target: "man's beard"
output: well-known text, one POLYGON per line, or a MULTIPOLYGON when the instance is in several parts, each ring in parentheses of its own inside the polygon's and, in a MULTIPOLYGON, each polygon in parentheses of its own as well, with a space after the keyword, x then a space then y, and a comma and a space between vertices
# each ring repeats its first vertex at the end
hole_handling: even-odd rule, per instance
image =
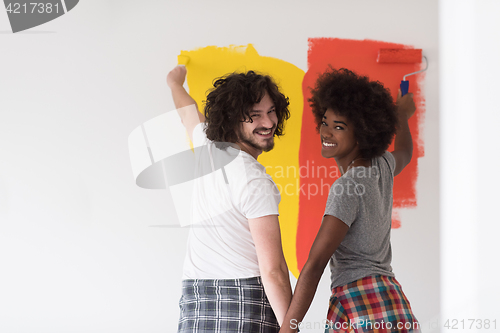
POLYGON ((256 142, 255 137, 257 134, 254 132, 266 130, 264 129, 255 129, 251 136, 247 136, 246 133, 240 133, 240 142, 245 143, 254 148, 260 150, 267 152, 273 149, 274 147, 274 136, 268 139, 264 140, 265 144, 264 145, 260 145, 256 142))

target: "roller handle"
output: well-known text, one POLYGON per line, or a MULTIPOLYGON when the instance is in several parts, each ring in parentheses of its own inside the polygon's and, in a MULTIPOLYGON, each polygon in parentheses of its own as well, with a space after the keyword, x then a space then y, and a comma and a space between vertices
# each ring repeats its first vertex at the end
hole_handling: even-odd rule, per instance
POLYGON ((409 87, 409 81, 402 80, 400 85, 401 95, 402 96, 406 95, 408 93, 409 87))

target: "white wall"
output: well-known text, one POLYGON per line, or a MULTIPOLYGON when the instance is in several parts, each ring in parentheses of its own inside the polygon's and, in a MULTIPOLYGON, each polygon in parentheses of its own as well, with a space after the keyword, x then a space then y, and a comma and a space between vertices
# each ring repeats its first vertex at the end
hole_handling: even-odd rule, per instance
MULTIPOLYGON (((175 65, 178 51, 210 45, 253 44, 260 54, 280 58, 307 71, 307 37, 365 38, 413 45, 423 49, 430 62, 425 81, 426 114, 423 132, 425 156, 419 161, 418 208, 401 212, 403 227, 393 232, 394 270, 425 330, 440 314, 439 201, 438 73, 440 60, 438 52, 438 3, 432 0, 342 1, 254 1, 245 3, 229 1, 88 1, 81 1, 69 14, 23 33, 11 34, 6 12, 0 12, 0 332, 174 332, 177 324, 182 264, 187 231, 177 227, 172 212, 172 203, 167 191, 144 190, 135 186, 130 167, 127 144, 128 134, 143 122, 172 109, 173 104, 165 82, 166 72, 175 65)), ((326 314, 329 292, 326 274, 319 288, 318 295, 306 319, 311 322, 322 320, 326 314)))
POLYGON ((497 283, 500 270, 497 257, 500 252, 498 237, 500 230, 497 208, 500 197, 498 193, 500 182, 494 174, 494 169, 500 162, 497 145, 500 116, 496 99, 500 66, 500 26, 498 22, 500 2, 488 0, 441 0, 440 5, 440 57, 442 66, 440 71, 441 149, 441 253, 442 270, 441 289, 442 302, 441 323, 455 324, 456 332, 462 331, 467 332, 485 330, 485 319, 490 321, 490 331, 500 331, 500 307, 497 303, 500 295, 497 283))

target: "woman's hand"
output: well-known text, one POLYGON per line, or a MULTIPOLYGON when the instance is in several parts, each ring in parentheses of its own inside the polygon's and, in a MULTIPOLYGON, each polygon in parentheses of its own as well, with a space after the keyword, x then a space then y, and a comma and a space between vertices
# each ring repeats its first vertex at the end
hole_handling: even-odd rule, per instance
POLYGON ((409 93, 404 96, 401 96, 401 90, 399 90, 396 103, 399 116, 404 115, 407 117, 404 119, 408 119, 413 116, 416 110, 416 107, 413 98, 413 93, 409 93))

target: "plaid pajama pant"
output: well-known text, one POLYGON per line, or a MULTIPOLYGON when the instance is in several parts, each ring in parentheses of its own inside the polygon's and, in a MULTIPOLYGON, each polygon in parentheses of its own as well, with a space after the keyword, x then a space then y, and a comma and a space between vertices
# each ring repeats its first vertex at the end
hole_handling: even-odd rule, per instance
POLYGON ((325 333, 340 332, 344 333, 361 332, 420 332, 419 324, 412 312, 409 302, 403 292, 401 286, 394 277, 382 276, 369 276, 342 286, 333 288, 327 318, 327 324, 325 327, 325 333))
POLYGON ((273 311, 265 294, 260 276, 246 279, 214 280, 197 279, 191 280, 184 280, 182 284, 182 295, 179 303, 180 309, 180 316, 178 328, 178 333, 220 333, 224 332, 247 333, 274 333, 279 331, 279 326, 273 311))

